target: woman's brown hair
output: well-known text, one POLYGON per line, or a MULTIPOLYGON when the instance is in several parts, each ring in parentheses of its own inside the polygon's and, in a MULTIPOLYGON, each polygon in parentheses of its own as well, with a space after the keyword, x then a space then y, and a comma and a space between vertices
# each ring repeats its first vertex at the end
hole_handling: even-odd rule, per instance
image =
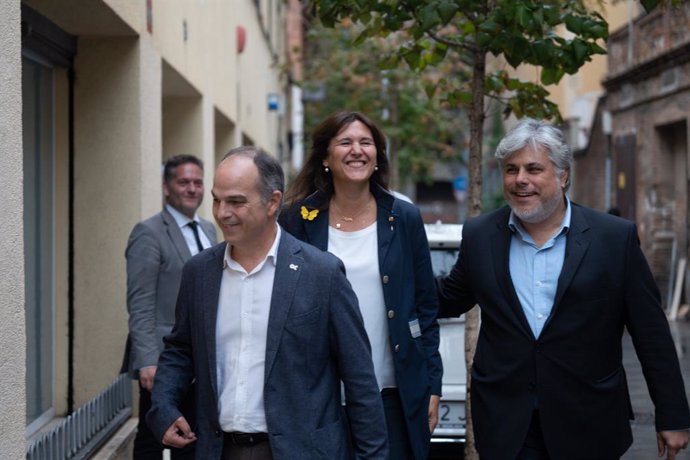
POLYGON ((331 141, 343 128, 356 121, 362 122, 371 132, 377 154, 377 169, 370 178, 370 182, 375 183, 388 190, 388 182, 389 165, 386 153, 386 140, 383 133, 369 118, 358 112, 341 111, 330 115, 313 131, 311 148, 309 158, 289 188, 286 197, 287 204, 291 205, 318 190, 330 198, 334 192, 331 172, 324 172, 323 161, 328 157, 328 148, 331 141))

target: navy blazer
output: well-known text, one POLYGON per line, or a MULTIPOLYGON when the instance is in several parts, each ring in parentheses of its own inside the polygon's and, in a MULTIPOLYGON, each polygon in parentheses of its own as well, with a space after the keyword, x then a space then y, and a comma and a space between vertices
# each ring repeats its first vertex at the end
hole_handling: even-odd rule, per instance
MULTIPOLYGON (((374 373, 370 349, 356 297, 345 275, 342 261, 297 240, 283 231, 278 249, 269 317, 263 392, 267 425, 273 458, 277 460, 352 459, 347 421, 341 406, 341 380, 347 399, 351 401, 349 427, 356 446, 356 458, 385 460, 388 454, 384 412, 374 373)), ((221 459, 223 438, 219 423, 216 360, 216 319, 226 243, 222 243, 194 257, 185 265, 177 305, 175 327, 165 339, 165 348, 160 357, 152 397, 152 408, 146 418, 157 439, 161 439, 167 428, 181 415, 178 408, 190 381, 195 378, 198 426, 191 428, 197 435, 196 455, 203 459, 221 459)))
MULTIPOLYGON (((441 395, 442 365, 439 350, 439 327, 437 322, 438 300, 433 275, 427 238, 419 210, 412 204, 395 198, 382 188, 372 184, 372 192, 377 202, 377 229, 379 270, 389 322, 390 345, 393 351, 396 381, 400 393, 409 439, 416 459, 427 459, 430 437, 428 422, 428 407, 431 394, 441 395), (421 332, 421 337, 413 337, 409 323, 418 319, 421 332)), ((316 192, 304 200, 283 211, 279 218, 282 226, 296 237, 326 251, 328 247, 328 198, 320 192, 316 192), (318 215, 311 221, 303 218, 300 211, 304 205, 308 210, 319 209, 318 215)))
POLYGON ((483 459, 515 459, 524 439, 537 402, 544 439, 551 458, 571 460, 620 457, 632 442, 630 423, 632 413, 622 358, 622 335, 625 327, 631 336, 656 408, 656 431, 690 427, 690 416, 677 356, 655 282, 640 247, 635 226, 630 222, 571 203, 571 223, 567 236, 564 262, 559 278, 552 310, 539 337, 535 339, 524 314, 509 273, 509 253, 511 234, 508 224, 510 211, 508 207, 469 220, 464 227, 459 258, 449 276, 441 282, 440 296, 442 315, 458 316, 479 303, 481 310, 481 326, 471 374, 472 415, 477 448, 483 459))

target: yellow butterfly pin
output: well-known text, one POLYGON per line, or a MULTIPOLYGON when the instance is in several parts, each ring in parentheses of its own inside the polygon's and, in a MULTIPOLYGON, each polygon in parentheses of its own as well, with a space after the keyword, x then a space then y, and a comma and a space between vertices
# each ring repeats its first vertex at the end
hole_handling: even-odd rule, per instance
POLYGON ((300 210, 301 211, 301 215, 304 220, 313 221, 317 216, 319 211, 318 209, 314 209, 310 211, 304 206, 302 206, 300 210))

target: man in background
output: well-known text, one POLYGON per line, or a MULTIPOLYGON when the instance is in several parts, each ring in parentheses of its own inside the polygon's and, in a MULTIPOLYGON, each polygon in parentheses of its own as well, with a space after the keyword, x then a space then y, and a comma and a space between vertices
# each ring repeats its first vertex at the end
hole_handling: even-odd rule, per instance
MULTIPOLYGON (((145 416, 151 406, 151 396, 158 358, 163 348, 163 336, 169 334, 174 324, 175 305, 184 263, 194 255, 216 243, 216 232, 212 223, 197 216, 196 212, 204 199, 203 162, 193 155, 178 155, 169 159, 164 165, 163 190, 166 204, 161 212, 135 225, 130 235, 125 255, 127 262, 127 304, 129 315, 129 336, 123 371, 131 371, 138 377, 140 390, 139 421, 133 455, 134 460, 161 460, 163 447, 153 436, 145 421, 145 416)), ((194 459, 194 450, 192 445, 184 450, 172 449, 172 459, 194 459)))

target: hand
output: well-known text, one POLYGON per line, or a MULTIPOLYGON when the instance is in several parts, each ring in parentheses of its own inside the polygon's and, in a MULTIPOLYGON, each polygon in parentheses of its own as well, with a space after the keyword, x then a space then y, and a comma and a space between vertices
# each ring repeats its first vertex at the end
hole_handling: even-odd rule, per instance
POLYGON ((197 440, 195 433, 192 432, 186 420, 183 416, 181 416, 170 425, 164 434, 162 441, 164 445, 177 448, 182 448, 197 440))
POLYGON ((667 460, 675 460, 677 454, 680 450, 685 449, 688 445, 690 433, 687 429, 683 431, 663 431, 657 433, 658 454, 659 458, 663 456, 665 451, 667 451, 667 460))
POLYGON ((139 369, 139 378, 141 386, 148 391, 152 391, 153 385, 157 367, 155 366, 152 366, 139 369))
POLYGON ((429 425, 429 430, 430 434, 432 434, 438 423, 439 406, 440 400, 440 396, 436 395, 431 395, 429 403, 428 415, 429 425))

